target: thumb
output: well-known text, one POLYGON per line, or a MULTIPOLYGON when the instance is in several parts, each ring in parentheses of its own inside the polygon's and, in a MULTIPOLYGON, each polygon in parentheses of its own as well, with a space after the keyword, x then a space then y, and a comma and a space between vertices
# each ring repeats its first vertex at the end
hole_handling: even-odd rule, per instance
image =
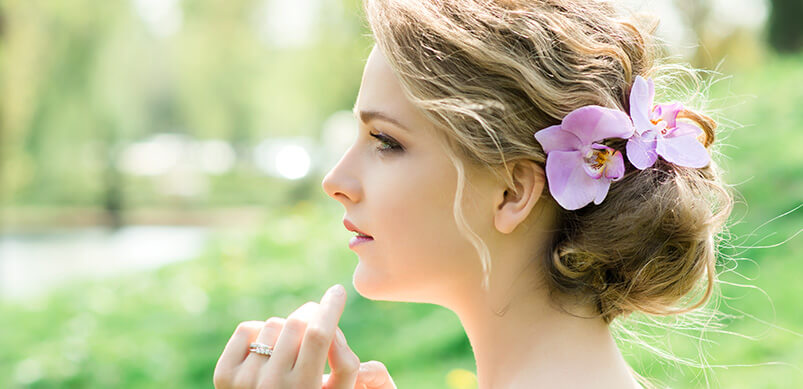
POLYGON ((345 337, 339 327, 337 327, 335 337, 329 349, 328 356, 328 361, 330 369, 330 373, 321 387, 324 389, 354 389, 358 376, 360 361, 356 354, 348 347, 345 337))
POLYGON ((363 384, 368 389, 396 389, 396 386, 385 365, 379 361, 372 360, 367 362, 361 363, 357 380, 358 388, 362 389, 363 384))

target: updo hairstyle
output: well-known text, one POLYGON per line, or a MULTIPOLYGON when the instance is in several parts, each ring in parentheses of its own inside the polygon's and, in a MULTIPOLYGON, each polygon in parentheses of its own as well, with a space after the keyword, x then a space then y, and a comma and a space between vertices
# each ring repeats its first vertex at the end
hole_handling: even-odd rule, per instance
MULTIPOLYGON (((651 42, 651 28, 643 22, 625 17, 611 2, 552 0, 525 1, 443 0, 364 0, 364 8, 377 45, 399 77, 406 95, 441 131, 454 152, 451 156, 459 175, 454 215, 480 254, 486 274, 490 269, 490 255, 484 242, 466 225, 460 205, 466 180, 464 162, 478 166, 504 166, 506 183, 513 187, 508 163, 525 158, 544 166, 547 155, 533 136, 534 132, 559 123, 566 114, 585 105, 599 105, 629 112, 629 92, 636 75, 654 78, 658 88, 666 78, 655 61, 657 49, 651 42)), ((606 322, 635 311, 663 315, 691 310, 705 303, 713 291, 719 234, 730 213, 733 201, 720 178, 720 172, 714 160, 706 167, 698 169, 676 166, 661 159, 645 170, 637 169, 626 160, 625 177, 612 184, 605 200, 570 212, 558 206, 557 228, 547 253, 536 257, 545 258, 544 273, 552 291, 591 302, 606 322), (684 296, 699 296, 690 304, 684 296)), ((704 130, 703 143, 710 153, 715 140, 716 123, 704 114, 686 108, 678 117, 691 121, 704 130)), ((625 153, 625 139, 611 139, 605 144, 625 153)), ((541 199, 554 202, 545 186, 541 199)))

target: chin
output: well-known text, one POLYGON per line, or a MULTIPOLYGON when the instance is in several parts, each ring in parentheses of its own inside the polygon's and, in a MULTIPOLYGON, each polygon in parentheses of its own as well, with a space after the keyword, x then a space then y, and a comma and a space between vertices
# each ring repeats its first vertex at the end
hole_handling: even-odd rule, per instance
POLYGON ((354 271, 352 282, 355 289, 360 295, 368 299, 375 300, 387 300, 388 288, 389 281, 375 273, 370 271, 363 262, 359 262, 354 271))
POLYGON ((399 284, 398 279, 395 280, 389 279, 382 273, 373 272, 360 262, 355 270, 353 276, 352 283, 356 291, 363 297, 370 300, 415 303, 436 303, 432 301, 434 291, 416 284, 399 284))
POLYGON ((407 301, 403 298, 405 287, 396 285, 389 279, 385 273, 375 271, 361 261, 355 269, 353 276, 352 283, 356 291, 362 296, 367 299, 379 301, 407 301))

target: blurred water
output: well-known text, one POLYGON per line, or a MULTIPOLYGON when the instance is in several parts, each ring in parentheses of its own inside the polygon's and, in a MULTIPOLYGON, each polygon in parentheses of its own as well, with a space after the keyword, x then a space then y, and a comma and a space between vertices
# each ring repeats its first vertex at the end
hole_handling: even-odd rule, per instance
POLYGON ((208 229, 200 227, 172 226, 128 226, 115 231, 103 228, 90 228, 55 230, 43 232, 0 235, 0 299, 22 300, 43 294, 71 280, 106 277, 127 272, 151 269, 170 263, 196 258, 201 252, 208 236, 208 229))

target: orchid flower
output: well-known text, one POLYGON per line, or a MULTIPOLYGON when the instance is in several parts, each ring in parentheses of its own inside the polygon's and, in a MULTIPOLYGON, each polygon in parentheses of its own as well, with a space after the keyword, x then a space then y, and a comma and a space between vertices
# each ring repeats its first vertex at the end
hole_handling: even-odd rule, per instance
POLYGON ((570 210, 578 209, 590 203, 600 204, 607 194, 611 182, 619 180, 624 174, 625 168, 623 157, 619 151, 607 146, 597 143, 606 138, 616 137, 626 139, 633 135, 634 129, 629 117, 623 111, 592 105, 576 109, 564 117, 561 124, 548 127, 533 134, 547 155, 546 164, 546 173, 550 194, 564 208, 570 210))
POLYGON ((646 80, 640 76, 636 76, 630 95, 630 116, 635 126, 635 134, 627 141, 626 150, 628 158, 635 167, 642 170, 653 165, 659 155, 667 161, 677 165, 695 168, 705 167, 710 161, 710 157, 707 150, 696 138, 703 132, 698 126, 676 120, 679 113, 683 108, 680 103, 660 104, 653 105, 654 93, 654 82, 650 79, 646 80))

